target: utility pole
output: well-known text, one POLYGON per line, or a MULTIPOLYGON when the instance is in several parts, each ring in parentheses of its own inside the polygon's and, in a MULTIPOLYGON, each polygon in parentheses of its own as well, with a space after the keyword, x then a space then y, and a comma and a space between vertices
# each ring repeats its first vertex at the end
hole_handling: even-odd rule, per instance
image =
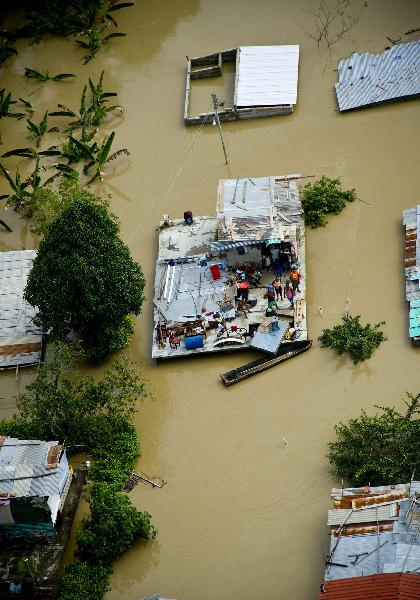
POLYGON ((224 153, 225 159, 225 163, 228 164, 228 159, 221 125, 218 113, 219 99, 218 101, 217 95, 213 94, 211 94, 214 110, 215 116, 215 120, 218 126, 222 145, 224 153))

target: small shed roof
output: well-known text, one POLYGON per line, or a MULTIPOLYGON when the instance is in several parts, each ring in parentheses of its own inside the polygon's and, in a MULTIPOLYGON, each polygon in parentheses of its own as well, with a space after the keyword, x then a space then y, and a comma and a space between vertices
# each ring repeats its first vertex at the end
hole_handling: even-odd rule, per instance
POLYGON ((29 496, 49 496, 62 493, 69 471, 67 460, 65 453, 60 457, 63 447, 55 441, 23 440, 2 436, 0 436, 0 492, 16 497, 29 496))
POLYGON ((238 48, 235 96, 234 102, 237 107, 264 106, 270 106, 296 104, 297 93, 299 51, 299 45, 285 45, 281 46, 250 46, 238 48))

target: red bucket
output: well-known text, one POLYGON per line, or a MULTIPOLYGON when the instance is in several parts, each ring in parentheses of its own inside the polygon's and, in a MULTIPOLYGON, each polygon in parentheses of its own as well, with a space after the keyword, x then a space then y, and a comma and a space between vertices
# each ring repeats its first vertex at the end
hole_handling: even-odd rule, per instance
POLYGON ((209 266, 213 279, 216 280, 220 279, 221 275, 219 266, 217 264, 209 266))

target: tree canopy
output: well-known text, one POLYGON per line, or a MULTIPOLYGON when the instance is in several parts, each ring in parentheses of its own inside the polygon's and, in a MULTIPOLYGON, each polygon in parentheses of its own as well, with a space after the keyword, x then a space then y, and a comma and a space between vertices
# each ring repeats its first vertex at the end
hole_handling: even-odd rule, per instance
POLYGON ((394 408, 376 406, 381 411, 371 417, 363 410, 359 418, 351 419, 347 424, 339 423, 335 428, 337 441, 330 443, 328 457, 338 476, 342 477, 354 485, 364 485, 369 483, 373 485, 394 484, 409 481, 414 473, 418 475, 420 471, 420 455, 419 451, 420 429, 420 394, 414 395, 408 394, 407 411, 403 414, 398 413, 394 408))
POLYGON ((129 497, 121 493, 115 493, 107 483, 95 483, 91 488, 88 500, 90 508, 90 515, 83 518, 83 527, 77 534, 78 555, 81 559, 94 565, 110 565, 133 545, 134 541, 138 539, 148 540, 155 536, 155 532, 151 522, 151 516, 146 512, 139 512, 132 506, 129 497))
POLYGON ((328 223, 326 216, 329 214, 339 214, 346 205, 346 202, 353 202, 357 197, 354 189, 348 190, 343 190, 341 186, 341 178, 332 179, 322 176, 319 180, 313 183, 309 183, 304 186, 302 196, 302 205, 304 210, 305 222, 313 228, 324 226, 328 223))
POLYGON ((73 331, 77 334, 88 359, 94 362, 102 360, 111 353, 125 347, 134 329, 128 314, 138 315, 141 309, 145 282, 141 268, 131 257, 129 249, 118 236, 119 228, 114 218, 110 217, 104 207, 83 199, 73 201, 48 228, 33 264, 25 291, 26 299, 40 310, 35 321, 56 340, 65 340, 73 331))
POLYGON ((338 353, 348 352, 354 363, 354 365, 371 357, 374 351, 381 343, 387 339, 379 328, 386 323, 381 322, 374 325, 368 324, 364 326, 360 324, 360 315, 353 317, 346 315, 342 317, 342 323, 335 326, 331 329, 325 329, 318 339, 321 343, 321 347, 330 347, 338 351, 338 353))

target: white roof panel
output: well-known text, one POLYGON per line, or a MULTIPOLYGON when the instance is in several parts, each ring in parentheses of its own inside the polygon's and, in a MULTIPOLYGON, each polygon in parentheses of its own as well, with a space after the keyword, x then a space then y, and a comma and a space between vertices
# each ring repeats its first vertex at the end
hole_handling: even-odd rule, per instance
POLYGON ((296 104, 298 75, 299 45, 285 45, 283 46, 251 46, 238 48, 238 55, 237 78, 235 93, 235 105, 239 107, 256 106, 272 106, 286 104, 296 104))

